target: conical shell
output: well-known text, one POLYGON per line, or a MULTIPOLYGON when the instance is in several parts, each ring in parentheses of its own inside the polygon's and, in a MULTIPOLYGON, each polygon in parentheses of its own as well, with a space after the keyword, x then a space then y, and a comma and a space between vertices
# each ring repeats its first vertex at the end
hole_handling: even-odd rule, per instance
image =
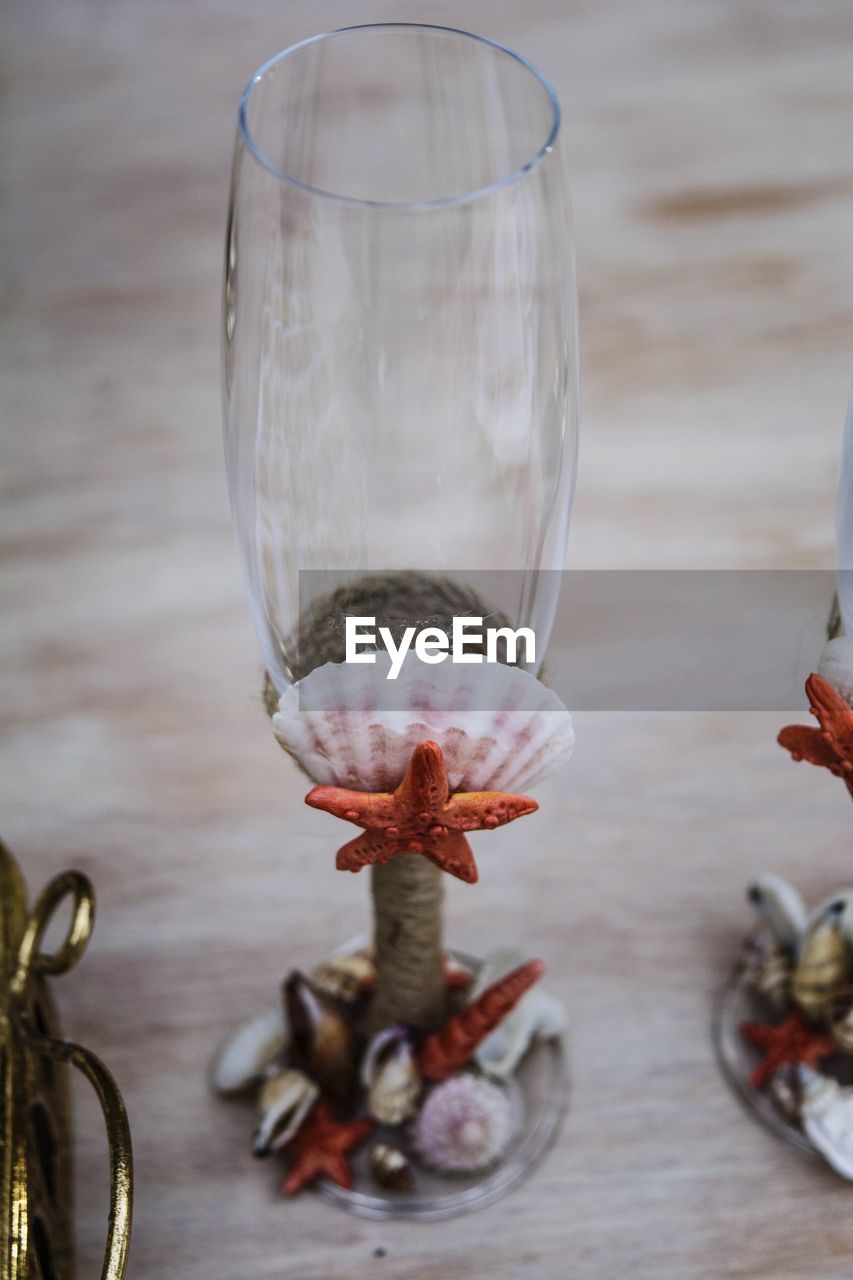
POLYGON ((396 681, 386 680, 391 658, 380 651, 374 665, 326 664, 283 693, 272 726, 279 742, 317 784, 367 791, 391 791, 401 782, 416 745, 428 739, 442 748, 451 788, 455 791, 494 790, 520 792, 567 761, 575 741, 571 716, 556 695, 524 669, 500 664, 427 666, 416 659, 406 663, 396 681))
POLYGON ((819 1017, 835 999, 839 997, 847 984, 848 962, 848 947, 838 924, 832 917, 822 919, 807 935, 793 975, 792 994, 797 1005, 808 1015, 813 1018, 819 1017))
POLYGON ((440 1031, 426 1037, 419 1050, 418 1062, 424 1076, 433 1081, 441 1081, 458 1072, 472 1057, 478 1045, 492 1033, 544 971, 544 966, 540 960, 532 960, 514 970, 491 986, 474 1001, 452 1017, 440 1031))

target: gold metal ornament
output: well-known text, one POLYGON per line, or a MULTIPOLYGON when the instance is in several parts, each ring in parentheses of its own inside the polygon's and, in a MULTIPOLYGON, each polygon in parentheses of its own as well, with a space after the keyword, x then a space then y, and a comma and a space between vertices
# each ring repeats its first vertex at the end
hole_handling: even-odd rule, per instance
POLYGON ((91 884, 82 873, 68 871, 52 879, 29 914, 24 881, 13 856, 0 841, 0 1211, 0 1274, 4 1280, 73 1280, 72 1150, 67 1063, 81 1071, 93 1086, 103 1109, 109 1147, 111 1191, 107 1241, 101 1280, 123 1280, 131 1228, 132 1199, 132 1164, 130 1134, 124 1105, 110 1073, 90 1051, 62 1038, 46 978, 72 969, 86 947, 94 921, 94 896, 91 884), (68 898, 73 909, 66 936, 55 952, 42 951, 42 940, 55 911, 68 898))

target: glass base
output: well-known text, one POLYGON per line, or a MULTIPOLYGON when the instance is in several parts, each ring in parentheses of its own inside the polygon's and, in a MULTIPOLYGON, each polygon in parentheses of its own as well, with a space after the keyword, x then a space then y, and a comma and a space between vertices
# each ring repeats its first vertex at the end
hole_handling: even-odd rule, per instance
POLYGON ((742 961, 736 966, 718 999, 714 1014, 713 1035, 717 1055, 723 1074, 737 1097, 756 1120, 782 1140, 801 1157, 807 1161, 826 1166, 824 1158, 803 1131, 795 1118, 787 1116, 769 1091, 756 1089, 749 1081, 758 1059, 755 1050, 744 1042, 739 1029, 742 1023, 748 1021, 778 1021, 779 1016, 748 985, 744 965, 742 961))
POLYGON ((507 1087, 513 1112, 513 1138, 498 1164, 476 1174, 447 1176, 426 1168, 408 1142, 401 1144, 399 1131, 378 1129, 352 1159, 354 1186, 349 1191, 325 1179, 316 1186, 321 1198, 338 1205, 356 1215, 377 1220, 404 1219, 434 1221, 458 1216, 489 1205, 515 1189, 539 1162, 555 1140, 568 1101, 569 1085, 565 1051, 560 1040, 538 1041, 531 1046, 507 1087), (383 1140, 402 1147, 410 1161, 414 1180, 414 1190, 406 1194, 379 1188, 367 1170, 371 1148, 383 1140))

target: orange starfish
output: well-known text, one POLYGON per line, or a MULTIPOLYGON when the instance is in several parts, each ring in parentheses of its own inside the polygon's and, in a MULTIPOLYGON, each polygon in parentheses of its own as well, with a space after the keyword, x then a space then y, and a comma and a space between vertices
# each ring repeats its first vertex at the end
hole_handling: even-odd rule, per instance
POLYGON ((801 725, 791 725, 782 729, 778 736, 779 744, 790 751, 795 761, 805 759, 814 764, 828 768, 832 773, 844 779, 853 795, 853 710, 828 681, 819 675, 811 674, 806 682, 806 690, 809 700, 811 713, 819 720, 820 729, 801 725))
POLYGON ((799 1010, 795 1010, 781 1023, 774 1025, 745 1021, 740 1027, 740 1033, 745 1040, 762 1050, 764 1056, 750 1076, 750 1084, 757 1089, 763 1088, 777 1070, 784 1065, 803 1063, 812 1067, 835 1050, 835 1044, 828 1034, 812 1031, 799 1010))
POLYGON ((347 1190, 352 1188, 352 1175, 346 1153, 369 1133, 375 1125, 373 1119, 365 1118, 346 1124, 338 1124, 332 1119, 328 1104, 321 1100, 295 1138, 292 1145, 293 1157, 291 1167, 282 1185, 282 1193, 291 1197, 319 1176, 326 1176, 347 1190))
POLYGON ((306 797, 306 803, 365 828, 363 834, 343 846, 337 853, 336 868, 356 872, 366 865, 386 862, 395 855, 413 853, 424 855, 440 868, 472 884, 478 875, 473 853, 463 832, 500 827, 539 808, 535 801, 527 797, 491 791, 450 793, 442 751, 437 742, 425 741, 417 745, 402 783, 394 793, 369 793, 328 786, 315 787, 306 797))

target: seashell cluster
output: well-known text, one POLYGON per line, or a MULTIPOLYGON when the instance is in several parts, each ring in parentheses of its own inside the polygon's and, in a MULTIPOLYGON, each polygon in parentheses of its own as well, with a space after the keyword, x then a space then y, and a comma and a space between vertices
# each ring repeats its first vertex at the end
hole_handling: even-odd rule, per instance
POLYGON ((428 1166, 447 1173, 465 1173, 479 1171, 489 1167, 503 1154, 512 1136, 513 1129, 511 1104, 504 1090, 483 1078, 470 1074, 463 1074, 445 1080, 433 1088, 427 1097, 416 1119, 413 1137, 415 1148, 428 1166))
POLYGON ((575 741, 571 716, 557 696, 525 669, 502 664, 426 666, 406 663, 396 681, 386 681, 391 658, 380 651, 374 665, 325 664, 283 692, 272 724, 278 742, 317 784, 370 792, 395 790, 405 774, 415 748, 427 739, 436 742, 442 750, 452 791, 522 791, 557 769, 570 755, 575 741))
POLYGON ((853 1180, 853 1089, 827 1073, 839 1055, 853 1055, 853 890, 843 890, 831 895, 810 913, 796 889, 779 876, 764 875, 750 888, 749 897, 759 916, 763 930, 750 942, 744 961, 744 980, 764 1005, 772 1008, 777 1020, 768 1024, 746 1023, 740 1028, 743 1038, 759 1048, 765 1056, 751 1077, 756 1087, 765 1088, 780 1114, 790 1123, 798 1125, 831 1166, 844 1177, 853 1180))
POLYGON ((294 970, 283 984, 283 1006, 258 1014, 238 1028, 216 1057, 210 1074, 215 1090, 228 1095, 255 1090, 258 1118, 252 1142, 252 1153, 260 1158, 282 1152, 290 1165, 282 1190, 290 1196, 319 1176, 351 1186, 350 1151, 381 1125, 365 1162, 376 1186, 403 1194, 415 1190, 418 1163, 451 1176, 487 1169, 504 1153, 518 1121, 518 1103, 512 1103, 506 1085, 533 1040, 558 1035, 565 1023, 562 1005, 537 987, 544 966, 506 948, 488 957, 474 972, 448 957, 448 1000, 456 1010, 436 1032, 418 1035, 399 1023, 384 1028, 365 1043, 358 1033, 362 994, 374 985, 373 960, 366 950, 331 957, 306 975, 294 970))

